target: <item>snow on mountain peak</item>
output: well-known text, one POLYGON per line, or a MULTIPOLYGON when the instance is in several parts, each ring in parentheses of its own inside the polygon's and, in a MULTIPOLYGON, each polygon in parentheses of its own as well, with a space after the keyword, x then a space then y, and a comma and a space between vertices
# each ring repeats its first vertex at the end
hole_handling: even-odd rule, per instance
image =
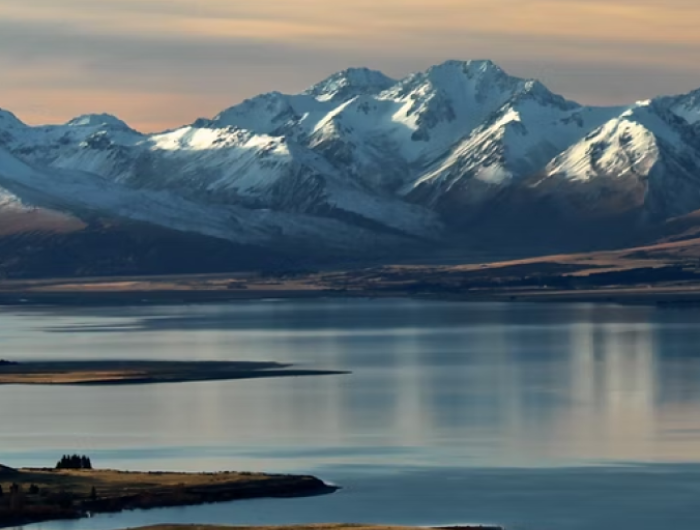
POLYGON ((671 102, 671 111, 678 116, 686 120, 688 123, 693 124, 700 123, 700 88, 685 95, 667 99, 671 102))
POLYGON ((400 124, 408 131, 411 142, 406 145, 405 153, 413 161, 429 162, 438 158, 451 146, 467 137, 520 91, 523 87, 524 80, 509 75, 491 61, 486 60, 468 61, 451 60, 411 75, 380 95, 382 100, 402 105, 393 115, 393 123, 400 124))
POLYGON ((303 92, 303 94, 313 96, 321 101, 344 100, 360 95, 368 95, 377 94, 389 88, 397 82, 379 71, 373 70, 366 68, 349 68, 331 76, 303 92))
POLYGON ((449 71, 471 75, 491 73, 499 75, 507 75, 502 68, 491 60, 448 60, 437 65, 433 66, 428 69, 428 73, 449 71))
POLYGON ((262 134, 271 134, 277 129, 299 118, 290 102, 291 97, 276 91, 273 91, 248 99, 219 113, 213 120, 198 120, 194 125, 198 127, 236 127, 262 134))
POLYGON ((423 74, 417 74, 418 78, 424 79, 437 88, 451 94, 452 98, 458 100, 468 96, 468 92, 472 92, 478 101, 484 102, 501 93, 517 99, 530 98, 536 99, 543 103, 556 105, 565 110, 579 107, 579 105, 551 92, 543 83, 535 79, 524 79, 510 75, 498 65, 490 60, 479 60, 463 61, 451 60, 433 67, 423 74))
POLYGON ((575 111, 582 108, 578 103, 568 100, 562 96, 555 94, 548 89, 544 84, 537 80, 526 80, 521 82, 521 87, 517 89, 510 101, 510 105, 517 105, 522 102, 535 101, 539 106, 546 107, 554 107, 563 112, 575 111))
POLYGON ((0 108, 0 128, 21 127, 26 125, 18 119, 12 112, 0 108))
POLYGON ((66 126, 77 127, 98 127, 103 126, 111 128, 124 129, 131 129, 126 123, 114 116, 106 113, 102 113, 100 114, 85 114, 72 119, 66 123, 66 126))
POLYGON ((482 103, 492 100, 498 100, 501 104, 516 92, 518 88, 522 86, 523 80, 509 75, 492 61, 486 60, 464 61, 450 60, 438 65, 434 66, 423 72, 414 73, 401 81, 387 93, 387 97, 404 97, 409 96, 423 99, 439 95, 444 98, 449 99, 455 107, 472 106, 474 102, 482 103))
POLYGON ((453 83, 465 83, 465 79, 473 83, 487 85, 491 84, 514 83, 522 80, 509 75, 500 66, 489 60, 473 60, 467 61, 449 60, 445 62, 434 66, 418 76, 422 76, 432 83, 439 86, 448 86, 453 83))
POLYGON ((561 154, 549 164, 548 174, 579 181, 585 181, 596 177, 611 180, 637 175, 648 175, 660 158, 661 149, 673 153, 683 149, 685 130, 689 126, 671 114, 662 106, 651 100, 638 102, 624 110, 617 116, 591 132, 577 144, 561 154))

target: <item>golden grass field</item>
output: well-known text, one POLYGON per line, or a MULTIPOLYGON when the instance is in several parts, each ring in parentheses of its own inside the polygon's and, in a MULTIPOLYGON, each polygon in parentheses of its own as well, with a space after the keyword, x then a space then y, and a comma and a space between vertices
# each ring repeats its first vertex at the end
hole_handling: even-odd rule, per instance
POLYGON ((28 469, 9 470, 5 468, 0 473, 0 483, 5 491, 9 491, 9 487, 13 482, 28 487, 35 483, 40 489, 55 490, 63 490, 74 494, 80 498, 88 498, 94 486, 100 497, 127 496, 167 488, 191 487, 262 483, 272 480, 274 476, 262 474, 229 472, 217 473, 190 473, 130 472, 111 470, 68 470, 28 469))
POLYGON ((13 280, 0 281, 0 304, 110 305, 157 304, 175 304, 270 298, 369 297, 423 296, 470 300, 597 301, 632 303, 684 302, 689 300, 700 303, 700 238, 693 232, 688 239, 671 240, 648 246, 627 249, 571 254, 561 254, 522 259, 460 262, 456 257, 450 263, 385 265, 347 270, 340 269, 270 274, 245 273, 67 279, 13 280), (638 280, 640 271, 661 271, 671 268, 695 271, 696 276, 680 280, 638 280), (568 279, 574 288, 560 288, 546 284, 549 279, 568 279), (586 278, 619 275, 620 281, 589 282, 586 278), (518 287, 518 281, 530 278, 542 278, 542 283, 532 282, 526 287, 518 287))
POLYGON ((338 490, 314 477, 301 475, 274 475, 238 472, 200 473, 145 472, 130 472, 111 470, 36 469, 30 468, 16 469, 0 466, 0 484, 4 493, 0 498, 0 528, 20 526, 31 523, 51 520, 79 518, 91 513, 119 512, 125 510, 183 506, 268 497, 292 497, 327 494, 338 490))

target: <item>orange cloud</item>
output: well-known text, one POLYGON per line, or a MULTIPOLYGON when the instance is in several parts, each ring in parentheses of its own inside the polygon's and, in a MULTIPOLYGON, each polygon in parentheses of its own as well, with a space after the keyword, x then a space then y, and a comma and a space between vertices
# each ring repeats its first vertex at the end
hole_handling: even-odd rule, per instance
MULTIPOLYGON (((212 75, 225 68, 238 77, 259 75, 264 62, 240 57, 218 64, 211 58, 213 46, 219 51, 250 45, 267 46, 263 54, 280 56, 277 63, 299 64, 309 84, 331 70, 344 68, 349 57, 357 64, 389 66, 390 73, 407 73, 403 65, 427 66, 427 62, 444 58, 491 58, 510 65, 523 61, 553 64, 595 64, 607 67, 628 67, 695 72, 700 51, 700 3, 695 0, 463 0, 259 0, 252 2, 217 0, 0 0, 0 23, 22 27, 25 34, 57 32, 50 45, 40 48, 0 37, 0 59, 11 88, 0 87, 0 107, 19 102, 20 113, 31 104, 20 93, 44 94, 42 101, 55 101, 52 79, 61 79, 61 85, 70 84, 65 72, 70 72, 78 92, 85 94, 87 83, 92 91, 91 103, 125 101, 117 107, 138 106, 152 97, 153 88, 139 90, 151 69, 176 80, 178 54, 189 53, 188 63, 183 57, 180 75, 187 76, 189 69, 197 67, 198 75, 209 75, 201 64, 207 61, 212 75), (134 54, 121 49, 131 42, 138 42, 147 58, 155 45, 161 48, 146 71, 127 67, 134 54), (130 84, 120 92, 96 79, 94 69, 107 70, 111 60, 118 60, 123 84, 130 84), (110 49, 98 57, 88 48, 97 39, 109 39, 110 49), (179 43, 162 63, 164 44, 179 43), (72 39, 69 52, 57 58, 62 45, 72 39), (338 57, 332 67, 328 56, 334 54, 338 57), (12 93, 21 82, 26 90, 12 93), (77 42, 85 40, 84 51, 77 42)), ((183 98, 191 116, 198 116, 211 107, 203 102, 212 94, 193 95, 190 88, 179 92, 172 82, 162 98, 183 98)), ((287 71, 280 72, 276 86, 260 84, 258 91, 290 88, 287 71)), ((230 92, 229 103, 256 90, 248 83, 244 91, 230 92)), ((178 110, 162 117, 161 125, 173 125, 178 110)), ((154 122, 136 124, 149 129, 154 122)))
POLYGON ((439 36, 444 30, 526 36, 587 39, 593 41, 646 43, 677 43, 700 44, 700 33, 696 30, 700 19, 700 3, 683 0, 668 0, 664 2, 612 0, 417 0, 355 0, 351 2, 319 0, 262 0, 242 6, 229 0, 146 0, 137 3, 130 0, 70 0, 61 2, 0 0, 0 16, 7 20, 60 22, 84 31, 117 34, 177 35, 203 37, 239 36, 280 41, 291 39, 325 39, 340 46, 352 45, 369 47, 387 35, 411 38, 411 33, 428 34, 436 38, 435 46, 440 47, 439 36))

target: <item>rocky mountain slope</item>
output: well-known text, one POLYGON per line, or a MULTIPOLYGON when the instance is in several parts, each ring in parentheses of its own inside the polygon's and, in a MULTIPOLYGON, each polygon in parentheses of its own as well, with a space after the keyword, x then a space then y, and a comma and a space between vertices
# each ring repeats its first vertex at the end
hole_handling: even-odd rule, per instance
MULTIPOLYGON (((47 241, 59 234, 104 233, 106 227, 123 231, 123 243, 112 250, 117 263, 122 255, 138 256, 130 232, 169 233, 168 239, 182 237, 189 247, 197 239, 225 249, 215 270, 255 265, 259 260, 241 260, 241 248, 253 249, 262 262, 293 258, 304 262, 381 259, 444 248, 510 249, 519 254, 639 244, 650 239, 665 221, 700 209, 700 91, 617 107, 586 107, 552 93, 541 82, 512 77, 490 61, 448 62, 398 81, 368 69, 345 69, 296 96, 273 92, 247 100, 216 115, 176 129, 153 134, 139 133, 117 118, 105 114, 80 116, 62 125, 28 127, 7 110, 0 113, 0 237, 47 241)), ((22 248, 0 242, 0 267, 22 248)), ((88 247, 79 252, 90 263, 88 247)))

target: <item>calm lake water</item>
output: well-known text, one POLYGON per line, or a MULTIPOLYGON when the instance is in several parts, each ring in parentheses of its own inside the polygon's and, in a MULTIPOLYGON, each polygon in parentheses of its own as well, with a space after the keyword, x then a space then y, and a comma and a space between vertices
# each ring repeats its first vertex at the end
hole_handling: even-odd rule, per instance
POLYGON ((31 530, 108 530, 162 522, 248 524, 344 521, 409 524, 499 523, 513 530, 664 530, 700 528, 700 311, 589 305, 470 304, 399 300, 265 301, 203 306, 0 310, 0 359, 103 359, 256 360, 292 362, 299 366, 353 371, 351 375, 132 387, 0 387, 0 462, 16 466, 52 466, 64 452, 88 453, 99 467, 153 470, 239 470, 311 473, 344 487, 338 494, 315 498, 254 501, 103 516, 85 520, 32 525, 31 530))

